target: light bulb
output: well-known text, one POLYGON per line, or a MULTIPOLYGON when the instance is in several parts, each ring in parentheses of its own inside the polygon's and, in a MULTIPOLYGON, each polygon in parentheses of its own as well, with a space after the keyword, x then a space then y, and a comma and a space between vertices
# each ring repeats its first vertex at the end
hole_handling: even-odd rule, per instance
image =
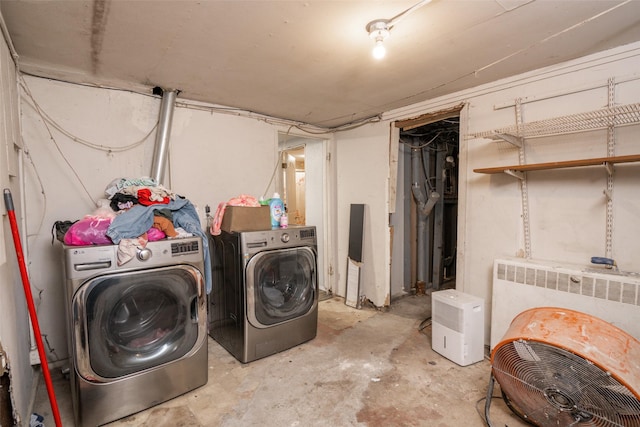
POLYGON ((386 50, 383 44, 384 40, 389 36, 389 28, 387 20, 377 20, 369 23, 366 27, 370 38, 375 41, 375 46, 372 52, 374 58, 379 60, 383 58, 386 54, 386 50))
POLYGON ((372 52, 372 54, 374 58, 379 60, 385 57, 386 53, 386 49, 385 48, 382 40, 377 40, 374 48, 372 52))

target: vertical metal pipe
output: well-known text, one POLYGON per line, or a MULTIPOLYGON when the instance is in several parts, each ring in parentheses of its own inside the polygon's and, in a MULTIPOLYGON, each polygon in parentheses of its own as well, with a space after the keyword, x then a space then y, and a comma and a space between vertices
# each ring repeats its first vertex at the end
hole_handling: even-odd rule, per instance
POLYGON ((431 260, 430 247, 430 226, 429 221, 431 213, 440 198, 440 193, 433 191, 427 197, 427 190, 423 184, 426 178, 425 175, 430 175, 429 168, 431 155, 429 151, 416 147, 412 147, 411 160, 411 165, 412 193, 416 201, 417 207, 416 272, 416 288, 426 288, 429 275, 429 265, 431 260))
MULTIPOLYGON (((433 246, 433 261, 432 276, 433 290, 438 291, 441 287, 443 279, 444 223, 444 203, 440 203, 435 206, 434 213, 433 246)), ((435 186, 437 194, 443 194, 444 190, 443 174, 446 154, 446 150, 438 150, 436 154, 435 176, 436 176, 435 186)))
POLYGON ((159 121, 152 162, 151 177, 160 185, 164 178, 171 126, 175 102, 177 94, 177 90, 163 90, 162 102, 161 104, 159 121))
POLYGON ((421 167, 422 161, 421 157, 422 153, 420 148, 411 147, 411 167, 412 193, 416 201, 418 214, 417 223, 416 265, 416 284, 418 288, 426 285, 426 250, 425 245, 426 221, 427 217, 420 211, 426 202, 426 196, 422 182, 424 180, 421 167))

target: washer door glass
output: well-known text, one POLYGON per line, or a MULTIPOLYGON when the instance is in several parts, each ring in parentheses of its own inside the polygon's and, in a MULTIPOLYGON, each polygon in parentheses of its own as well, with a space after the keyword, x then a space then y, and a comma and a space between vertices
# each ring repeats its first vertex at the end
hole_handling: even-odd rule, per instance
POLYGON ((311 310, 317 302, 317 295, 316 260, 314 251, 308 247, 302 247, 261 252, 251 258, 247 266, 247 295, 254 298, 254 304, 248 304, 247 311, 250 320, 256 327, 273 325, 291 319, 302 316, 311 310))
POLYGON ((85 326, 87 345, 86 352, 79 352, 87 358, 91 369, 98 377, 115 378, 141 371, 181 358, 193 348, 198 338, 198 298, 202 284, 202 275, 195 269, 188 266, 173 267, 109 275, 92 280, 80 297, 85 303, 85 326))

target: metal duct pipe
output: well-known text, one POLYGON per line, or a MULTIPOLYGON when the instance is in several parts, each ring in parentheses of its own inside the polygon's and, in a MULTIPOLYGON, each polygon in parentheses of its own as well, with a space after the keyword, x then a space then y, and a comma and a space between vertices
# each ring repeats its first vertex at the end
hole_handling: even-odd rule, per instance
POLYGON ((163 90, 159 121, 152 162, 151 177, 160 185, 164 178, 171 126, 177 91, 175 90, 163 90))
MULTIPOLYGON (((432 238, 433 245, 431 281, 433 290, 437 292, 441 287, 443 276, 443 262, 444 240, 444 203, 439 203, 432 212, 433 217, 432 238)), ((435 192, 444 193, 444 186, 443 175, 446 151, 438 150, 435 154, 435 192)))
POLYGON ((427 199, 426 190, 422 184, 424 177, 422 173, 422 148, 412 148, 411 157, 412 193, 416 201, 418 209, 417 234, 417 245, 416 249, 417 261, 416 284, 418 289, 426 287, 426 282, 429 259, 429 255, 428 246, 429 242, 427 238, 428 230, 428 218, 435 205, 440 197, 439 193, 433 191, 427 199))

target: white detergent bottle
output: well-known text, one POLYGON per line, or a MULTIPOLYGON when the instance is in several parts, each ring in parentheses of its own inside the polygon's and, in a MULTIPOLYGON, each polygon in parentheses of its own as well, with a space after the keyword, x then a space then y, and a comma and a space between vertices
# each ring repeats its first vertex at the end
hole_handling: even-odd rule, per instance
POLYGON ((271 224, 272 228, 276 228, 280 227, 280 219, 284 211, 284 207, 282 199, 280 197, 279 193, 275 192, 269 202, 270 210, 271 224))

